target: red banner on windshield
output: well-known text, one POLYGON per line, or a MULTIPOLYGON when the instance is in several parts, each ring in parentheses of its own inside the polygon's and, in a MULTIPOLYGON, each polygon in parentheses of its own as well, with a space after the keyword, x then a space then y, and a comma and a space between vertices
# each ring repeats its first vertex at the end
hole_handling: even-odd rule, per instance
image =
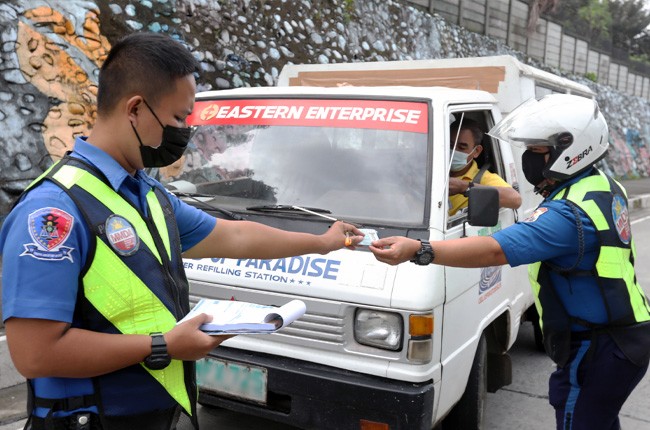
POLYGON ((333 127, 395 130, 428 133, 428 104, 420 102, 412 102, 365 100, 279 99, 221 100, 197 101, 193 111, 187 120, 190 125, 260 125, 333 127))

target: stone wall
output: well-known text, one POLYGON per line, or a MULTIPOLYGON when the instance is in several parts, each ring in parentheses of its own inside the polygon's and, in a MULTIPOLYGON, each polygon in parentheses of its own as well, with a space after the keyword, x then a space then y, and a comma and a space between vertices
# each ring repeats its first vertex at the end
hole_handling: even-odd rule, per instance
MULTIPOLYGON (((4 0, 0 5, 0 176, 0 221, 24 187, 71 147, 74 137, 88 132, 94 120, 98 68, 112 43, 127 33, 146 30, 167 33, 184 42, 202 63, 198 84, 200 90, 275 85, 280 69, 287 63, 322 63, 462 57, 510 54, 529 64, 560 74, 560 70, 546 66, 494 39, 467 31, 421 9, 392 0, 118 0, 110 1, 72 0, 4 0)), ((647 144, 650 134, 650 105, 643 99, 622 94, 613 88, 578 77, 563 74, 594 89, 610 125, 613 148, 603 166, 619 177, 650 176, 650 161, 647 144)))

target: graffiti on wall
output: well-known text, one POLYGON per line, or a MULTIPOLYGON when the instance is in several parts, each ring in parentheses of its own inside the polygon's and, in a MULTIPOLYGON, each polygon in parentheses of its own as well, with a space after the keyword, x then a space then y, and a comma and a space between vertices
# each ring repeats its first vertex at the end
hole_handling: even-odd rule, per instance
POLYGON ((650 153, 646 144, 640 131, 635 129, 625 129, 626 145, 630 151, 630 156, 634 164, 633 168, 625 171, 624 175, 629 174, 633 174, 636 176, 646 176, 650 170, 650 153))
POLYGON ((23 19, 18 22, 16 52, 21 72, 27 81, 51 101, 48 111, 42 122, 42 135, 45 148, 53 159, 60 159, 72 146, 75 137, 88 134, 96 115, 97 81, 83 68, 83 61, 77 61, 68 51, 76 51, 91 63, 94 69, 98 68, 105 58, 110 48, 108 41, 99 32, 99 21, 97 9, 87 11, 80 29, 76 28, 75 24, 58 12, 48 7, 41 7, 25 11, 23 19), (59 37, 56 42, 38 29, 49 29, 59 37))
MULTIPOLYGON (((442 55, 466 56, 480 55, 474 52, 450 52, 451 47, 428 43, 436 30, 438 18, 410 8, 407 14, 418 15, 417 24, 423 28, 402 42, 390 44, 364 39, 369 34, 390 38, 393 28, 400 28, 399 23, 379 18, 393 15, 367 12, 387 8, 403 7, 391 1, 359 2, 356 7, 369 9, 357 13, 358 22, 344 28, 338 25, 342 20, 356 17, 337 15, 343 9, 333 7, 315 17, 307 0, 291 5, 280 0, 223 2, 210 2, 203 0, 140 0, 101 2, 86 0, 3 0, 0 4, 0 146, 0 223, 23 188, 72 147, 75 137, 88 134, 95 119, 98 71, 111 46, 109 42, 131 31, 144 30, 166 32, 186 43, 200 61, 201 73, 197 80, 199 89, 224 88, 252 85, 272 85, 283 64, 291 62, 372 61, 389 59, 432 58, 442 55), (427 51, 433 45, 439 52, 427 51)), ((647 144, 650 128, 639 130, 618 125, 610 123, 612 148, 605 164, 606 169, 618 177, 650 176, 650 154, 647 144)), ((495 55, 501 52, 482 52, 481 55, 495 55)), ((173 165, 166 173, 174 177, 173 165)), ((340 0, 331 0, 327 4, 337 5, 340 0)))
POLYGON ((57 1, 29 0, 16 0, 0 4, 0 41, 2 45, 0 75, 0 98, 3 102, 0 112, 0 140, 5 143, 0 150, 0 223, 10 209, 11 205, 26 186, 68 151, 72 150, 75 137, 88 135, 96 117, 96 105, 98 72, 112 45, 101 32, 100 10, 95 2, 80 0, 57 1))
POLYGON ((3 66, 0 70, 0 98, 4 101, 0 118, 0 138, 3 142, 0 175, 0 215, 5 215, 16 197, 29 183, 73 146, 74 137, 88 134, 96 114, 97 70, 110 48, 108 41, 99 32, 99 10, 93 2, 72 1, 61 4, 61 8, 56 10, 39 1, 22 1, 13 3, 9 2, 0 5, 0 39, 4 48, 1 53, 3 66))

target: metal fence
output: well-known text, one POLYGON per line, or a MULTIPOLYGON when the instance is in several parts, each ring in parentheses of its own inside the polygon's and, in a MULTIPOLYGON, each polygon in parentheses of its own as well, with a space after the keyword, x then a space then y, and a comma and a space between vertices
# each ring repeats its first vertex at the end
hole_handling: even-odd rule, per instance
POLYGON ((557 67, 568 72, 586 75, 601 83, 607 84, 625 93, 650 100, 650 66, 629 60, 627 53, 615 48, 606 49, 602 46, 593 46, 570 29, 545 18, 539 18, 534 32, 529 34, 527 29, 529 9, 528 3, 517 0, 405 0, 409 3, 420 6, 443 17, 449 22, 459 25, 471 31, 501 40, 509 46, 551 66, 557 67))

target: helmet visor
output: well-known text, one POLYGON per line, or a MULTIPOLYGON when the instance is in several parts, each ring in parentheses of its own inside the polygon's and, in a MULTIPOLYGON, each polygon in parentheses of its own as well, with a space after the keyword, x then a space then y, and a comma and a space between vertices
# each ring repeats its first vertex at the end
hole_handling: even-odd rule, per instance
POLYGON ((525 148, 532 146, 556 146, 557 144, 555 131, 560 128, 560 124, 547 116, 548 105, 543 105, 536 98, 531 98, 521 104, 488 131, 487 134, 498 139, 506 141, 515 146, 525 148))

